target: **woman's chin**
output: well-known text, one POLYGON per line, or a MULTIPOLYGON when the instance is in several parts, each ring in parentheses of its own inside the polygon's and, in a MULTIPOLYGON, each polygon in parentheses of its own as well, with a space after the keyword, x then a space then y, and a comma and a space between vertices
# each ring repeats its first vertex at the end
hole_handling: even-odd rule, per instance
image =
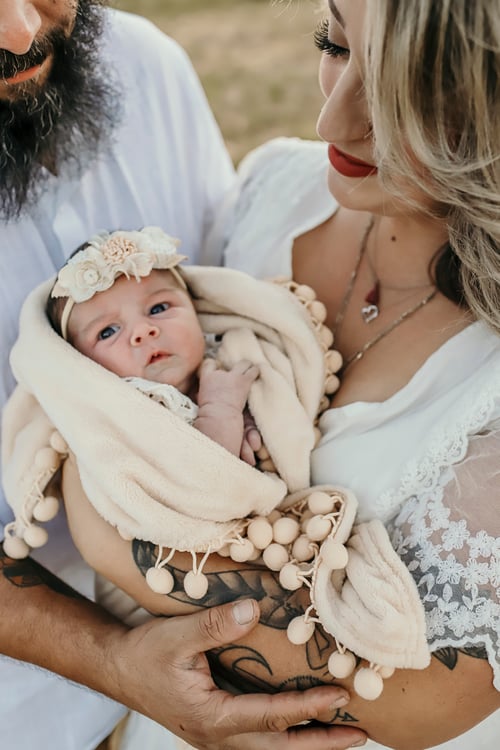
POLYGON ((328 175, 328 187, 335 200, 343 207, 348 209, 373 213, 383 213, 387 208, 387 203, 392 203, 393 199, 381 187, 376 175, 360 178, 355 178, 347 177, 339 173, 331 166, 328 175))

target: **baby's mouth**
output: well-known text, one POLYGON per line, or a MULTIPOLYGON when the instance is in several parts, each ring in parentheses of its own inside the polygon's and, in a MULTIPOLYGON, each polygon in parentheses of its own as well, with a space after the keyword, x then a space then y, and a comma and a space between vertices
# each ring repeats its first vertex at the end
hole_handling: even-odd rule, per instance
POLYGON ((148 366, 162 359, 170 357, 169 356, 169 354, 165 352, 159 351, 155 351, 151 356, 148 362, 148 366))

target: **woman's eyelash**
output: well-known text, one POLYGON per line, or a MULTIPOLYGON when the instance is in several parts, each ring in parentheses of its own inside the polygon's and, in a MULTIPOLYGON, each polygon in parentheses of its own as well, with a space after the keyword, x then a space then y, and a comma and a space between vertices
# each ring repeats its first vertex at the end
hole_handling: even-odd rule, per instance
POLYGON ((328 36, 329 30, 329 24, 327 19, 323 19, 318 25, 314 33, 314 42, 316 47, 322 52, 324 52, 334 58, 341 57, 349 57, 349 50, 346 48, 338 45, 331 41, 328 36))

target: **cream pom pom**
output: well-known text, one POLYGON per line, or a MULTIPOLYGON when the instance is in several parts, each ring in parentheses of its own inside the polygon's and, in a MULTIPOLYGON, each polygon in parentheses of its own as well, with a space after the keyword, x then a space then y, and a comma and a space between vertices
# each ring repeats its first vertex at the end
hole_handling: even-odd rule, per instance
POLYGON ((325 393, 330 395, 336 392, 340 385, 340 381, 338 377, 334 374, 330 374, 326 379, 325 384, 325 393))
POLYGON ((282 567, 279 576, 280 583, 286 590, 298 590, 302 585, 302 581, 299 577, 301 571, 299 567, 290 561, 282 567))
POLYGON ((332 512, 335 504, 330 495, 322 491, 313 491, 308 498, 308 507, 313 515, 327 514, 332 512))
POLYGON ((327 567, 333 570, 339 570, 346 567, 348 560, 348 551, 344 545, 332 539, 327 539, 321 546, 320 551, 320 555, 327 567))
POLYGON ((272 543, 263 551, 262 555, 264 563, 268 568, 274 571, 280 571, 283 566, 289 561, 289 556, 287 550, 281 545, 276 543, 272 543))
POLYGON ((253 557, 255 550, 253 543, 249 539, 245 538, 232 543, 229 548, 231 560, 232 559, 237 562, 246 562, 253 557))
POLYGON ((37 521, 44 522, 50 521, 57 515, 59 508, 59 501, 56 497, 50 496, 46 496, 38 501, 33 510, 33 516, 37 521))
POLYGON ((147 570, 146 575, 146 581, 148 585, 155 593, 164 594, 168 594, 174 589, 174 579, 171 573, 164 568, 156 568, 152 567, 147 570))
POLYGON ((201 599, 206 595, 208 588, 208 578, 202 573, 195 573, 194 571, 190 571, 185 575, 184 582, 184 590, 189 597, 193 599, 201 599))
POLYGON ((29 546, 33 548, 37 548, 45 545, 48 539, 48 534, 46 530, 32 523, 25 531, 23 535, 24 540, 29 546))
POLYGON ((293 644, 298 645, 306 643, 313 635, 315 628, 314 622, 306 621, 304 614, 291 620, 287 628, 287 637, 293 644))
POLYGON ((325 364, 328 370, 333 373, 338 371, 342 366, 343 362, 342 355, 338 351, 334 350, 328 350, 325 354, 325 364))
POLYGON ((394 673, 395 672, 395 668, 386 666, 383 666, 378 669, 378 671, 380 675, 383 679, 387 679, 391 677, 394 673))
POLYGON ((21 538, 13 536, 7 535, 3 542, 3 548, 6 555, 13 559, 24 559, 29 555, 30 547, 21 538))
POLYGON ((298 536, 300 532, 300 525, 295 519, 288 517, 283 517, 274 522, 272 529, 274 541, 279 544, 286 545, 292 543, 298 536))
POLYGON ((314 300, 307 306, 312 318, 316 321, 320 323, 324 322, 327 316, 327 311, 325 305, 321 302, 317 300, 314 300))
POLYGON ((340 679, 348 677, 354 670, 356 666, 356 657, 349 651, 342 652, 336 651, 331 654, 328 660, 328 670, 332 676, 340 679))
POLYGON ((310 286, 301 284, 296 287, 294 292, 297 297, 305 301, 312 301, 316 299, 316 294, 314 290, 310 286))
POLYGON ((326 410, 330 407, 330 400, 328 396, 324 395, 320 400, 318 410, 320 413, 326 410))
POLYGON ((319 332, 319 336, 320 342, 325 349, 329 349, 332 345, 334 339, 333 334, 330 329, 323 325, 319 332))
POLYGON ((353 685, 355 692, 362 698, 366 700, 375 700, 380 696, 383 690, 383 680, 379 673, 370 668, 361 668, 355 675, 353 685))
POLYGON ((314 515, 308 522, 306 528, 306 535, 313 541, 321 541, 326 538, 332 529, 332 525, 330 520, 320 515, 314 515))
POLYGON ((302 534, 293 542, 291 557, 299 562, 303 562, 311 560, 314 557, 315 549, 314 545, 306 534, 302 534))
POLYGON ((266 548, 273 541, 273 527, 265 517, 258 517, 250 521, 247 530, 247 535, 249 539, 257 549, 261 550, 266 548))

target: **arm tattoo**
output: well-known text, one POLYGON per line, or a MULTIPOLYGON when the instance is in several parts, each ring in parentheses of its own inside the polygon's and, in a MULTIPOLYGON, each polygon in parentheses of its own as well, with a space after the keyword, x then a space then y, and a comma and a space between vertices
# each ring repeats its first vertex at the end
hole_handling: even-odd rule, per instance
MULTIPOLYGON (((219 647, 206 654, 214 680, 218 686, 229 691, 239 693, 260 692, 271 694, 289 690, 296 690, 303 691, 313 687, 329 685, 332 683, 310 675, 296 675, 276 684, 269 680, 273 673, 272 668, 266 659, 255 648, 239 645, 219 647), (227 663, 222 662, 223 657, 227 663), (231 665, 226 665, 229 660, 231 665)), ((341 709, 336 709, 327 723, 355 723, 359 721, 356 717, 341 709)))
MULTIPOLYGON (((297 674, 280 681, 273 673, 273 668, 265 656, 254 648, 241 644, 225 645, 211 650, 207 655, 212 675, 217 685, 231 692, 245 693, 254 692, 274 693, 286 690, 301 690, 324 685, 331 685, 332 679, 327 669, 327 662, 333 646, 333 639, 317 627, 312 637, 304 647, 304 655, 308 668, 317 674, 297 674)), ((304 613, 305 607, 297 592, 283 589, 279 583, 278 574, 266 569, 253 568, 206 573, 209 582, 208 593, 200 600, 190 599, 183 589, 185 571, 169 564, 168 568, 174 579, 174 588, 167 596, 179 601, 207 608, 230 601, 251 597, 259 601, 261 609, 260 621, 262 625, 279 630, 286 629, 291 619, 304 613)), ((159 549, 152 543, 133 539, 132 554, 136 565, 144 576, 149 568, 155 565, 159 549)), ((359 721, 353 715, 338 709, 332 715, 330 723, 350 723, 359 721)))
POLYGON ((487 653, 485 648, 479 644, 462 648, 447 647, 434 651, 432 655, 448 668, 450 671, 455 668, 458 660, 459 653, 478 659, 487 660, 487 653))
MULTIPOLYGON (((208 608, 227 602, 252 597, 261 603, 261 623, 272 628, 282 630, 286 629, 290 620, 303 613, 304 609, 299 603, 296 593, 283 589, 279 583, 278 575, 265 569, 266 576, 260 575, 263 571, 253 568, 206 573, 209 582, 208 593, 202 598, 198 600, 191 599, 185 592, 183 586, 185 571, 170 564, 167 567, 174 579, 174 588, 167 596, 178 601, 208 608)), ((144 576, 149 568, 154 567, 157 557, 157 548, 154 544, 138 540, 132 540, 132 553, 136 565, 144 576)))
POLYGON ((8 580, 11 584, 19 588, 28 588, 41 585, 44 585, 58 593, 71 598, 81 599, 85 598, 53 574, 31 558, 16 560, 9 557, 3 552, 3 545, 0 544, 0 569, 4 578, 8 580))

